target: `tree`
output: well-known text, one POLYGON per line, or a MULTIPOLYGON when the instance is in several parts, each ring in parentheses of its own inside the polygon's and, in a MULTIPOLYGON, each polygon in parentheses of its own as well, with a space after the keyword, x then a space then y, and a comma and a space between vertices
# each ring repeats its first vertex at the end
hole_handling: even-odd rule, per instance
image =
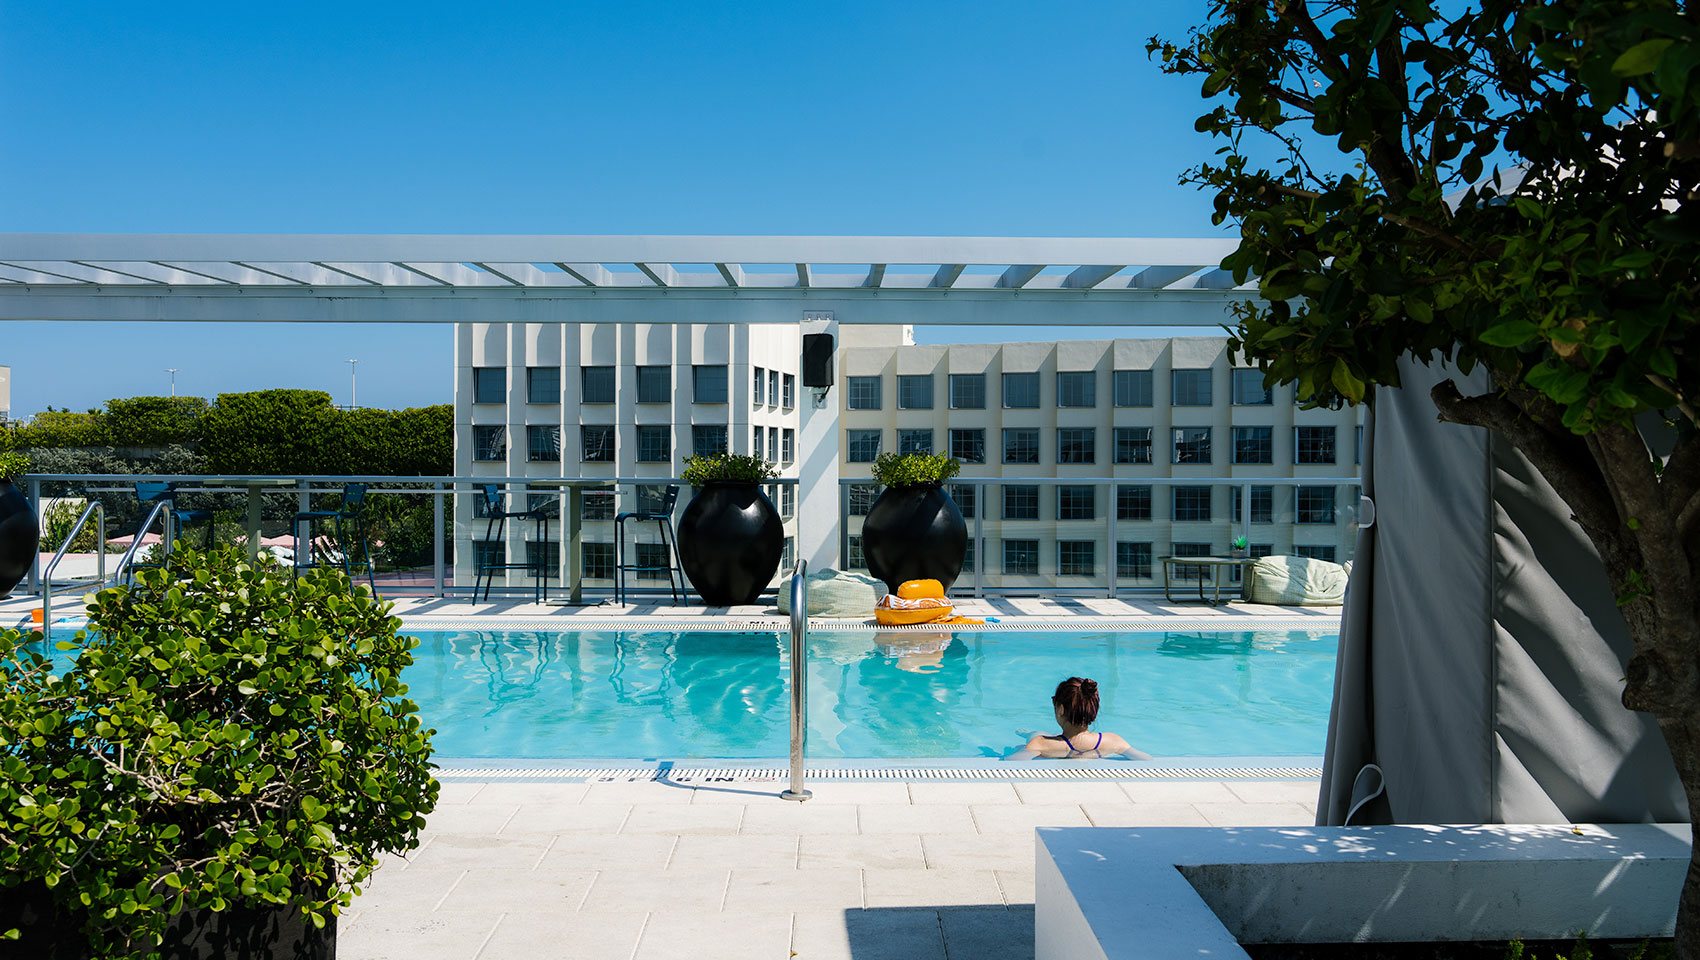
MULTIPOLYGON (((1467 373, 1480 364, 1491 373, 1492 392, 1466 397, 1448 380, 1431 393, 1442 420, 1492 429, 1522 452, 1562 498, 1599 553, 1634 644, 1622 698, 1628 708, 1653 714, 1664 733, 1692 810, 1700 811, 1700 332, 1694 321, 1700 290, 1700 45, 1697 13, 1673 0, 1434 3, 1417 0, 1214 0, 1210 19, 1179 44, 1155 38, 1146 47, 1168 73, 1198 77, 1210 108, 1196 127, 1225 141, 1216 159, 1181 177, 1215 193, 1216 221, 1238 224, 1241 246, 1222 262, 1242 282, 1255 275, 1263 301, 1237 305, 1231 348, 1314 406, 1368 402, 1374 385, 1399 386, 1398 359, 1449 360, 1467 373), (1654 453, 1636 426, 1636 418, 1662 417, 1676 429, 1674 447, 1654 453)), ((1682 892, 1677 932, 1678 956, 1700 959, 1700 866, 1691 863, 1682 892)))

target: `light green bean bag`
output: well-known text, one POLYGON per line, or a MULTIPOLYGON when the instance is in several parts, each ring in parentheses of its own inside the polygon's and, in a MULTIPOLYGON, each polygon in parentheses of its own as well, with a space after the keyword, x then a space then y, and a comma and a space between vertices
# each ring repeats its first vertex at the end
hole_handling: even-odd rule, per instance
POLYGON ((1328 561, 1292 556, 1270 556, 1258 559, 1248 570, 1247 598, 1249 602, 1282 605, 1340 605, 1343 601, 1349 574, 1346 567, 1328 561))
MULTIPOLYGON (((868 575, 825 568, 807 574, 807 614, 812 617, 849 618, 867 619, 872 617, 875 603, 888 592, 883 583, 868 575)), ((790 614, 790 577, 781 579, 776 603, 781 614, 790 614)))

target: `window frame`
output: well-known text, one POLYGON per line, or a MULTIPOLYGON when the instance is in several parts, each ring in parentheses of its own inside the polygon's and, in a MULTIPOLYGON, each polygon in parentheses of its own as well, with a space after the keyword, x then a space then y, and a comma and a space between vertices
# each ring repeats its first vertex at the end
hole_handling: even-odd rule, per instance
POLYGON ((638 424, 635 429, 636 455, 633 462, 640 463, 672 463, 672 430, 671 425, 638 424), (660 456, 651 456, 653 449, 646 445, 648 438, 660 437, 664 443, 660 456))
POLYGON ((1172 368, 1171 373, 1171 406, 1198 407, 1213 407, 1213 368, 1172 368), (1181 401, 1182 393, 1181 385, 1183 374, 1195 381, 1186 392, 1190 398, 1185 402, 1181 401), (1202 390, 1197 388, 1202 384, 1202 390))
POLYGON ((1035 465, 1041 463, 1040 427, 1004 427, 1001 434, 1002 446, 1000 464, 1035 465), (1010 455, 1012 435, 1031 435, 1032 459, 1011 459, 1010 455))
POLYGON ((549 404, 558 405, 562 404, 561 380, 560 373, 562 369, 558 366, 527 366, 527 395, 526 399, 528 404, 545 405, 549 404), (538 374, 545 371, 552 371, 554 382, 552 391, 546 391, 544 399, 538 399, 538 374))
POLYGON ((636 366, 634 375, 636 383, 635 404, 671 404, 673 389, 670 366, 664 365, 647 364, 636 366), (661 397, 657 400, 653 395, 659 383, 661 397))
POLYGON ((1005 372, 1001 374, 1000 402, 1002 409, 1039 409, 1042 404, 1042 386, 1038 370, 1029 372, 1005 372), (1033 403, 1016 404, 1011 402, 1011 382, 1025 385, 1031 383, 1033 403))
POLYGON ((1154 407, 1154 371, 1150 369, 1129 369, 1112 371, 1112 402, 1114 407, 1125 408, 1154 407), (1143 402, 1138 401, 1142 395, 1143 402))
POLYGON ((883 409, 883 376, 846 376, 845 400, 847 409, 858 411, 877 411, 883 409))
POLYGON ((580 395, 579 402, 583 404, 611 404, 616 402, 618 394, 618 381, 616 367, 609 365, 581 365, 580 369, 581 373, 580 395), (597 395, 593 396, 592 385, 593 375, 599 375, 606 372, 606 386, 605 397, 600 390, 596 391, 597 395))
POLYGON ((1079 409, 1096 408, 1096 371, 1056 371, 1056 406, 1060 408, 1079 409))
POLYGON ((482 405, 501 405, 507 403, 507 368, 503 366, 474 366, 472 370, 473 385, 472 396, 472 403, 482 405), (500 375, 499 383, 494 387, 495 397, 487 396, 491 389, 487 382, 493 380, 496 375, 500 375))
POLYGON ((977 409, 982 410, 986 408, 986 375, 982 373, 947 374, 947 384, 949 409, 977 409), (974 383, 978 389, 977 403, 960 403, 958 385, 974 383))
POLYGON ((897 410, 934 410, 934 375, 929 374, 897 374, 897 410), (924 398, 912 394, 925 392, 924 398), (919 385, 925 384, 924 391, 919 385))

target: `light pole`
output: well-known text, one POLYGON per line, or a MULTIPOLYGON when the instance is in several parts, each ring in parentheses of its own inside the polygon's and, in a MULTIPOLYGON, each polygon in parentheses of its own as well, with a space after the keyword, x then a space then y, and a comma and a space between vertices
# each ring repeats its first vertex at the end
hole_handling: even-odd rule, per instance
POLYGON ((360 361, 357 359, 348 359, 346 362, 350 363, 351 386, 351 398, 349 409, 353 409, 357 408, 357 394, 356 369, 355 365, 360 361))
POLYGON ((181 368, 166 368, 166 372, 170 375, 170 395, 175 398, 175 373, 180 371, 181 368))

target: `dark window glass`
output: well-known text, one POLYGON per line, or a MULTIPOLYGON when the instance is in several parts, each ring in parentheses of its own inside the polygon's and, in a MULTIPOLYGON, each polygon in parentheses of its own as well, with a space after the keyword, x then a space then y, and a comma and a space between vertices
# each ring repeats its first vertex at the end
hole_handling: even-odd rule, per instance
POLYGON ((506 545, 504 541, 495 541, 479 540, 474 542, 475 553, 474 558, 476 569, 483 570, 503 565, 506 561, 506 545))
POLYGON ((1039 464, 1039 430, 1035 428, 1003 428, 1003 462, 1007 464, 1039 464))
POLYGON ((531 425, 526 427, 527 433, 527 458, 529 462, 558 462, 561 458, 561 428, 557 425, 531 425))
POLYGON ((559 404, 561 400, 560 367, 530 367, 528 371, 527 402, 534 404, 559 404))
POLYGON ((543 579, 558 579, 563 554, 561 541, 551 540, 547 543, 547 551, 543 542, 527 540, 525 544, 525 562, 535 569, 541 566, 543 579))
POLYGON ((981 428, 971 429, 951 429, 949 433, 950 441, 950 456, 965 463, 985 463, 985 430, 981 428))
POLYGON ((662 365, 636 367, 637 383, 637 403, 670 403, 672 391, 670 368, 662 365))
MULTIPOLYGON (((670 565, 670 552, 667 545, 659 542, 640 542, 633 544, 635 550, 632 555, 639 569, 635 573, 637 578, 643 580, 661 580, 668 579, 667 569, 670 565)), ((635 562, 628 559, 628 563, 635 562)))
POLYGON ((1040 388, 1039 375, 1036 371, 1028 373, 1006 373, 1002 374, 1003 407, 1007 409, 1026 408, 1037 408, 1040 404, 1040 388))
POLYGON ((613 543, 584 542, 581 546, 583 577, 587 579, 613 579, 615 551, 613 543))
POLYGON ((502 367, 479 367, 473 369, 473 402, 483 404, 500 404, 506 402, 506 369, 502 367))
POLYGON ((615 489, 611 486, 586 488, 583 492, 581 510, 581 520, 614 520, 617 497, 615 489))
POLYGON ((1172 464, 1207 464, 1212 462, 1211 443, 1211 427, 1177 427, 1172 429, 1172 464))
POLYGON ((779 461, 779 428, 770 426, 767 430, 767 460, 779 461))
POLYGON ((1153 577, 1152 562, 1152 544, 1148 542, 1129 542, 1123 541, 1117 543, 1117 576, 1121 578, 1149 578, 1153 577))
POLYGON ((581 460, 585 462, 615 462, 615 447, 616 427, 609 425, 586 425, 581 428, 582 449, 581 460))
POLYGON ((1333 524, 1335 520, 1335 487, 1301 486, 1296 490, 1294 522, 1300 524, 1333 524))
POLYGON ((877 376, 855 376, 847 378, 847 408, 853 410, 880 410, 882 405, 881 388, 881 378, 877 376))
POLYGON ((726 365, 693 365, 693 398, 695 403, 726 403, 728 399, 728 369, 726 365))
POLYGON ((1177 369, 1172 371, 1172 395, 1171 402, 1173 406, 1212 406, 1212 392, 1211 369, 1177 369))
POLYGON ((969 539, 965 546, 964 558, 962 570, 965 572, 973 572, 975 560, 975 540, 969 539))
POLYGON ((611 403, 615 402, 616 388, 615 368, 611 366, 587 366, 581 368, 581 403, 611 403))
POLYGON ((1058 443, 1057 462, 1069 464, 1089 464, 1095 462, 1095 427, 1066 427, 1057 429, 1058 443))
POLYGON ((866 516, 869 512, 879 493, 879 485, 874 483, 853 483, 848 486, 848 511, 850 516, 866 516))
POLYGON ((760 367, 753 367, 752 398, 752 403, 758 405, 764 404, 765 370, 760 367))
POLYGON ((1114 462, 1120 464, 1148 464, 1152 462, 1152 427, 1114 427, 1114 462))
POLYGON ((1118 485, 1116 489, 1117 493, 1117 520, 1148 521, 1152 519, 1152 488, 1148 485, 1118 485))
POLYGON ((1003 520, 1038 520, 1039 487, 1035 485, 1004 485, 1002 489, 1003 503, 1003 520))
POLYGON ((1030 539, 1016 540, 1006 539, 1002 541, 1003 553, 1003 573, 1007 575, 1036 575, 1038 571, 1038 541, 1030 539))
POLYGON ((1062 485, 1058 488, 1058 520, 1090 520, 1095 518, 1095 488, 1089 485, 1062 485))
POLYGON ((671 438, 671 428, 664 425, 641 425, 636 428, 636 437, 638 446, 636 462, 669 462, 671 458, 670 442, 671 438))
MULTIPOLYGON (((1171 543, 1173 556, 1182 557, 1207 557, 1212 555, 1212 546, 1208 543, 1186 542, 1171 543)), ((1215 575, 1201 567, 1188 565, 1172 569, 1169 575, 1178 580, 1209 580, 1215 575)))
MULTIPOLYGON (((1273 523, 1273 486, 1252 486, 1249 490, 1251 516, 1250 523, 1273 523)), ((1239 489, 1235 488, 1232 492, 1232 521, 1236 523, 1242 522, 1242 503, 1239 489)))
POLYGON ((985 409, 986 379, 984 374, 949 374, 950 405, 951 409, 985 409))
POLYGON ((1361 459, 1363 435, 1363 426, 1359 425, 1355 427, 1354 440, 1354 464, 1361 464, 1361 459))
POLYGON ((971 484, 948 484, 947 491, 952 499, 957 505, 960 513, 966 520, 974 517, 977 504, 977 488, 971 484))
MULTIPOLYGON (((633 486, 632 491, 632 496, 637 513, 660 514, 665 508, 666 487, 662 485, 645 484, 633 486)), ((679 509, 677 504, 674 509, 679 509)))
POLYGON ((1272 426, 1253 426, 1245 427, 1235 426, 1233 430, 1233 463, 1238 464, 1273 464, 1272 441, 1272 426))
POLYGON ((784 485, 780 486, 779 511, 782 517, 787 518, 794 516, 795 508, 796 487, 792 485, 784 485))
POLYGON ((1090 540, 1059 540, 1058 545, 1058 573, 1062 576, 1095 576, 1095 542, 1090 540))
POLYGON ((1295 556, 1332 562, 1336 562, 1336 548, 1332 545, 1299 545, 1295 544, 1292 549, 1295 556))
POLYGON ((1302 426, 1294 428, 1296 432, 1295 449, 1295 464, 1332 464, 1336 462, 1335 441, 1336 428, 1332 426, 1302 426))
POLYGON ((778 370, 768 370, 768 395, 771 397, 777 396, 780 389, 780 375, 778 370))
MULTIPOLYGON (((490 515, 490 501, 484 494, 483 485, 480 485, 475 492, 473 500, 473 519, 487 519, 490 515)), ((498 490, 505 489, 505 485, 497 485, 498 490)), ((500 499, 497 504, 500 505, 500 499)))
POLYGON ((1253 369, 1234 369, 1231 373, 1231 401, 1233 405, 1272 405, 1272 392, 1263 386, 1264 375, 1261 371, 1253 369))
POLYGON ((478 461, 500 461, 506 458, 506 427, 499 426, 474 426, 472 430, 473 436, 473 460, 478 461))
POLYGON ((847 431, 846 452, 846 461, 854 463, 872 463, 880 453, 881 439, 881 431, 876 429, 872 430, 853 430, 847 431))
POLYGON ((897 379, 898 389, 898 409, 932 409, 934 405, 933 389, 934 379, 931 374, 925 375, 899 375, 897 379))
POLYGON ((785 408, 792 408, 795 404, 795 376, 788 373, 783 375, 783 388, 781 405, 785 408))
POLYGON ((693 454, 697 456, 711 456, 729 452, 728 439, 728 428, 724 425, 692 425, 692 440, 693 454))
POLYGON ((1175 521, 1209 521, 1211 517, 1211 496, 1212 488, 1208 486, 1177 486, 1172 488, 1173 500, 1173 511, 1172 516, 1175 521))
POLYGON ((795 565, 794 556, 794 537, 786 536, 783 542, 780 570, 793 570, 795 565))
POLYGON ((1095 407, 1095 373, 1091 371, 1057 372, 1057 406, 1062 407, 1073 407, 1090 408, 1095 407))
POLYGON ((898 429, 898 453, 903 454, 916 453, 931 454, 933 450, 933 431, 929 429, 898 429))
POLYGON ((848 535, 846 566, 851 569, 866 569, 866 563, 862 547, 862 539, 860 535, 848 535))
POLYGON ((1125 370, 1113 372, 1114 405, 1118 407, 1148 407, 1153 405, 1153 374, 1151 370, 1125 370))
POLYGON ((781 461, 786 463, 793 462, 795 458, 795 430, 791 428, 783 428, 781 435, 781 461))

